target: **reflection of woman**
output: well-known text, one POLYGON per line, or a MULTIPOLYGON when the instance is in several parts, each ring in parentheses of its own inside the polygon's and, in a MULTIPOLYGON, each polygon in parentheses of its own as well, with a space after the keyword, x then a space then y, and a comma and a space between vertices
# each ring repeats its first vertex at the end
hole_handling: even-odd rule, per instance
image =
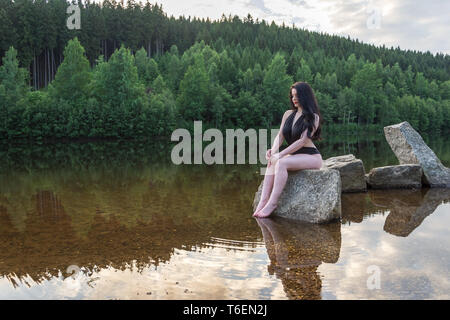
POLYGON ((310 85, 304 82, 296 82, 291 86, 290 93, 290 97, 292 109, 285 112, 282 119, 280 130, 274 141, 272 148, 267 151, 266 156, 268 160, 268 165, 265 176, 260 200, 253 216, 262 218, 267 217, 275 210, 279 198, 288 178, 288 170, 293 171, 303 169, 320 169, 322 165, 322 156, 311 140, 320 139, 320 113, 316 98, 310 85), (275 153, 283 143, 285 138, 289 146, 279 153, 275 153))

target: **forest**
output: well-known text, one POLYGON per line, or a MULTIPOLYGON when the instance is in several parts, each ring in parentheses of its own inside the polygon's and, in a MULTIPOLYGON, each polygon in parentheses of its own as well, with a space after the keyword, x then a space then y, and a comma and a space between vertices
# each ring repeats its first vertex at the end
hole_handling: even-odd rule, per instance
POLYGON ((289 108, 289 87, 296 81, 305 81, 311 84, 317 97, 325 132, 381 130, 387 125, 407 120, 418 132, 444 134, 450 130, 450 55, 373 46, 356 40, 258 20, 249 14, 244 18, 223 15, 219 20, 167 16, 161 5, 148 3, 105 1, 101 3, 80 2, 81 29, 70 30, 66 27, 68 0, 0 0, 0 139, 111 138, 168 137, 175 128, 192 128, 194 120, 203 120, 203 128, 270 128, 279 126, 283 112, 289 108))

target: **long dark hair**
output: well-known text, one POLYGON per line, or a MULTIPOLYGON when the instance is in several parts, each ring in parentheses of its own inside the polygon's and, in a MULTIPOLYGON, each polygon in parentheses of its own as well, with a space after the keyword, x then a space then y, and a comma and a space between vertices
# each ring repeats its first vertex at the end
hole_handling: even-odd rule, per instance
POLYGON ((292 89, 296 88, 299 103, 302 109, 302 115, 304 115, 304 121, 306 122, 308 129, 307 133, 308 137, 312 140, 321 140, 321 126, 322 118, 316 98, 311 87, 308 83, 304 82, 295 82, 291 87, 289 91, 289 99, 291 104, 292 110, 297 111, 297 108, 294 104, 292 100, 292 89), (315 117, 314 114, 315 113, 319 115, 319 123, 318 127, 316 131, 312 137, 310 135, 314 128, 315 117))

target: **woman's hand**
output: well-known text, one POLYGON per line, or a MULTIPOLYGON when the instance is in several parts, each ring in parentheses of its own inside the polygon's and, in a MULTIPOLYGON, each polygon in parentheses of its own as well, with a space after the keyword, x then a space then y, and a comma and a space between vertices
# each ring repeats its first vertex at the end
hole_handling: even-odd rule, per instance
POLYGON ((279 160, 280 156, 280 154, 278 153, 276 153, 272 155, 271 156, 269 160, 269 162, 273 165, 275 165, 278 160, 279 160))
POLYGON ((268 149, 266 153, 266 160, 269 160, 270 159, 272 154, 272 150, 270 149, 268 149))

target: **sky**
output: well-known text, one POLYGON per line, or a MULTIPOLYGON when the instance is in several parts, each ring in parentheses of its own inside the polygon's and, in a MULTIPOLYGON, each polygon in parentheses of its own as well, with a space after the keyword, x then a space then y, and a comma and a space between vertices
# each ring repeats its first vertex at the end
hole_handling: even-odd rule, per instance
POLYGON ((444 0, 328 0, 222 0, 218 1, 206 0, 165 0, 153 1, 149 2, 162 4, 163 9, 169 16, 180 17, 178 16, 218 19, 224 14, 245 18, 249 12, 254 19, 265 20, 270 23, 274 21, 278 24, 294 25, 299 28, 347 37, 378 46, 384 45, 389 48, 398 46, 405 50, 413 50, 425 52, 450 54, 450 0, 444 0))

